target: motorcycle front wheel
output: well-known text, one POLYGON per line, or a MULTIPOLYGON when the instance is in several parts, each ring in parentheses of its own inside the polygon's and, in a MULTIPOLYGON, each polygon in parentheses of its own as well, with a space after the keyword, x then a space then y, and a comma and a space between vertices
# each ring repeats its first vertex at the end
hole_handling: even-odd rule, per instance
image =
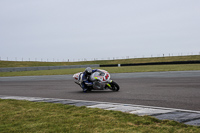
POLYGON ((112 83, 110 83, 111 87, 111 90, 115 91, 119 91, 120 87, 119 86, 116 82, 112 81, 112 83))

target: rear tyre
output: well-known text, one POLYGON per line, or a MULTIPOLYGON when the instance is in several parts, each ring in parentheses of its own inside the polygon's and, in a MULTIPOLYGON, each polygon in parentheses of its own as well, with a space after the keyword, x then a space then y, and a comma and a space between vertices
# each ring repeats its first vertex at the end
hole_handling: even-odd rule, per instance
POLYGON ((119 86, 116 82, 112 81, 112 83, 110 83, 111 87, 111 90, 115 91, 119 91, 120 87, 119 86))

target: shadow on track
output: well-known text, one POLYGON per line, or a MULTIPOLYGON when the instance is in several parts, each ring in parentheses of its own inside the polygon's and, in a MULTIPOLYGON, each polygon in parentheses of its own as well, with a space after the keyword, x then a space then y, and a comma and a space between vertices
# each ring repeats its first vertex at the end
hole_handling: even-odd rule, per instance
POLYGON ((118 91, 111 91, 107 90, 109 91, 103 90, 95 90, 86 92, 80 91, 75 91, 71 93, 77 93, 88 94, 101 93, 116 93, 118 91))

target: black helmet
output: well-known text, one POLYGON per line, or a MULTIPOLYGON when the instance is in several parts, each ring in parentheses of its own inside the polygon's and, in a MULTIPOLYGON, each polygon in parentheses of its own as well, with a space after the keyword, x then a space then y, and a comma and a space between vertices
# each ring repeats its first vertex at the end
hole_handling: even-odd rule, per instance
POLYGON ((92 73, 92 69, 89 67, 88 66, 85 70, 86 74, 91 74, 92 73))

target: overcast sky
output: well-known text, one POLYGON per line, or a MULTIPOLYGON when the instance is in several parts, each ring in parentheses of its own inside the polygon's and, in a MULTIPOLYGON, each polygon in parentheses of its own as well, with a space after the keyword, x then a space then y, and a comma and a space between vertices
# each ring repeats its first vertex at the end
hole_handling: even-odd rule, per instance
POLYGON ((1 60, 5 59, 6 60, 27 60, 48 60, 50 61, 57 60, 61 61, 70 59, 71 60, 85 59, 90 60, 95 58, 102 59, 106 59, 116 57, 120 58, 131 57, 145 57, 166 55, 191 54, 199 54, 200 50, 200 0, 0 0, 0 54, 1 60))

